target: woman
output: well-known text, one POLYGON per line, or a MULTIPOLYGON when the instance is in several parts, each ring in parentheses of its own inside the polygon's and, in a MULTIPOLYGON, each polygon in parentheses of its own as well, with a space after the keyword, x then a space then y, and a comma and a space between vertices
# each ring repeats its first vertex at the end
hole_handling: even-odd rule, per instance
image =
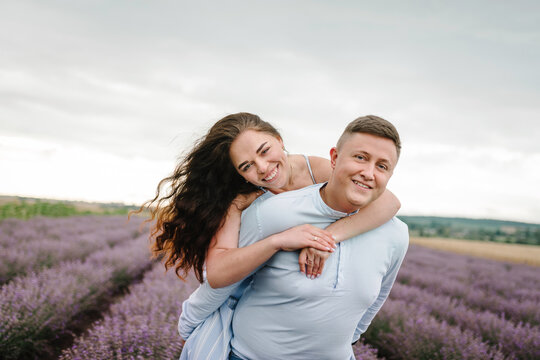
MULTIPOLYGON (((158 186, 156 197, 146 204, 157 221, 152 233, 156 240, 152 247, 155 255, 164 255, 166 268, 175 267, 177 275, 182 270, 184 276, 193 269, 198 280, 202 283, 205 264, 208 283, 214 288, 226 286, 240 281, 280 250, 289 251, 303 249, 299 256, 300 270, 313 279, 322 272, 324 261, 331 253, 338 242, 380 226, 395 215, 401 204, 388 190, 377 200, 354 215, 336 222, 325 230, 309 225, 299 226, 269 237, 249 246, 238 248, 238 236, 241 212, 260 194, 262 189, 275 193, 298 189, 313 184, 327 181, 331 173, 330 161, 320 158, 285 154, 282 138, 275 128, 255 115, 247 113, 240 113, 227 116, 216 123, 209 131, 181 161, 172 175, 162 180, 158 186), (170 184, 170 192, 160 198, 161 189, 164 184, 170 184), (149 207, 156 202, 156 207, 149 207)), ((184 312, 190 305, 190 300, 183 304, 184 312)))

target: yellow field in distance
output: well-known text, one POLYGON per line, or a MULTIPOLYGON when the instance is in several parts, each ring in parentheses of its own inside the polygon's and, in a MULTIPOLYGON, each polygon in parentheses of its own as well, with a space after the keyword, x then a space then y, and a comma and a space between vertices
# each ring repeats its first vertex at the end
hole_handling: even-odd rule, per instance
POLYGON ((410 243, 435 249, 468 255, 508 262, 524 264, 535 266, 540 266, 540 246, 516 244, 511 244, 479 241, 455 239, 416 237, 411 237, 410 243))

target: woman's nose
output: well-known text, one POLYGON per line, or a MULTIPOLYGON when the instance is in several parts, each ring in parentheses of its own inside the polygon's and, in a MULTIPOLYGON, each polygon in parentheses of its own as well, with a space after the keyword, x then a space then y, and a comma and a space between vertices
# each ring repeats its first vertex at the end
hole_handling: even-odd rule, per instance
POLYGON ((256 159, 255 161, 255 165, 259 174, 265 174, 268 168, 268 162, 262 159, 256 159))

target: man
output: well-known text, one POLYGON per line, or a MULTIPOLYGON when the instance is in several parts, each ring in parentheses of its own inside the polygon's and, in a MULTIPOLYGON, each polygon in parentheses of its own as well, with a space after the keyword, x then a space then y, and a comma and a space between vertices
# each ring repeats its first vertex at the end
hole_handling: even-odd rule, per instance
MULTIPOLYGON (((254 274, 251 283, 238 302, 232 322, 231 359, 354 359, 351 343, 357 341, 387 298, 407 249, 408 232, 405 224, 395 218, 376 229, 340 243, 334 254, 327 259, 323 273, 319 278, 311 280, 298 271, 298 255, 294 252, 279 252, 254 274)), ((330 153, 333 172, 327 184, 320 184, 274 196, 261 196, 243 214, 239 242, 241 246, 295 226, 307 223, 324 228, 334 221, 351 214, 378 198, 384 191, 397 163, 401 146, 399 136, 392 124, 378 117, 366 115, 350 123, 330 153)), ((232 287, 222 291, 230 293, 236 288, 232 287)))

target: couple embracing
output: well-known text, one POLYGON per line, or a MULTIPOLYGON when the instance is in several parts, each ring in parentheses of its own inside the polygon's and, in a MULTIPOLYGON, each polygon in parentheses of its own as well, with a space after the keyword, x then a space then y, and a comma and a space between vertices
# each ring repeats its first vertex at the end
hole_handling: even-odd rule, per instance
POLYGON ((171 176, 162 180, 155 199, 152 217, 156 219, 153 248, 155 254, 164 255, 166 268, 174 267, 180 277, 193 270, 201 285, 183 304, 178 328, 185 343, 180 359, 354 359, 352 346, 366 330, 388 296, 408 247, 407 226, 394 216, 401 205, 398 200, 386 187, 398 161, 401 145, 399 134, 390 122, 375 116, 360 117, 349 124, 330 152, 330 161, 318 157, 287 154, 280 133, 271 125, 250 113, 237 113, 219 120, 180 162, 171 176), (162 185, 170 185, 169 193, 159 198, 162 185))

